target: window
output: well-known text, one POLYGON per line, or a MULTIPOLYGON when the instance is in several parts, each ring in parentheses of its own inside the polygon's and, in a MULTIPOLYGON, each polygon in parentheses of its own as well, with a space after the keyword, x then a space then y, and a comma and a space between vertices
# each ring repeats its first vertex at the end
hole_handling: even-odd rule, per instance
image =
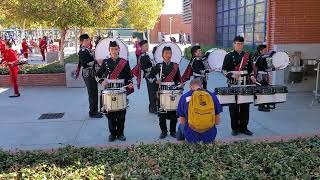
POLYGON ((225 11, 223 14, 224 20, 223 21, 223 25, 228 25, 229 23, 228 24, 229 17, 228 19, 229 15, 229 11, 225 11))
POLYGON ((251 6, 247 6, 246 8, 245 23, 252 23, 254 19, 254 7, 252 4, 251 6))
POLYGON ((258 22, 265 21, 265 8, 264 3, 259 3, 261 4, 256 4, 255 20, 255 22, 258 22))
POLYGON ((238 0, 238 7, 244 7, 245 3, 244 0, 238 0))
POLYGON ((236 7, 237 0, 230 0, 230 4, 229 2, 230 6, 229 4, 230 9, 235 9, 236 7))
POLYGON ((230 10, 229 24, 232 25, 236 24, 236 10, 230 10))
POLYGON ((223 0, 224 4, 224 11, 229 10, 229 0, 223 0))
POLYGON ((216 35, 217 45, 221 45, 230 47, 232 45, 232 41, 235 36, 238 35, 244 36, 246 45, 253 47, 266 41, 266 31, 265 33, 266 25, 266 10, 267 0, 217 0, 217 24, 216 35))
POLYGON ((223 10, 222 0, 217 0, 217 12, 222 12, 223 10))
POLYGON ((217 15, 217 26, 219 27, 223 25, 222 23, 223 21, 223 15, 224 14, 220 13, 218 14, 217 15))

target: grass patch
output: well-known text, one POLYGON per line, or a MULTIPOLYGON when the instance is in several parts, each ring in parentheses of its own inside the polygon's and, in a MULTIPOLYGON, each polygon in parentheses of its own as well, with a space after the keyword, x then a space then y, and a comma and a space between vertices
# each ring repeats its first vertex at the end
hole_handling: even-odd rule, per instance
POLYGON ((20 152, 13 154, 4 151, 0 151, 0 178, 9 179, 108 179, 112 176, 116 179, 320 179, 320 137, 314 137, 315 138, 293 140, 289 142, 263 143, 254 144, 247 142, 241 142, 229 144, 214 144, 209 145, 201 144, 159 144, 145 145, 143 144, 123 149, 114 149, 75 148, 70 146, 63 148, 51 153, 39 152, 20 152))

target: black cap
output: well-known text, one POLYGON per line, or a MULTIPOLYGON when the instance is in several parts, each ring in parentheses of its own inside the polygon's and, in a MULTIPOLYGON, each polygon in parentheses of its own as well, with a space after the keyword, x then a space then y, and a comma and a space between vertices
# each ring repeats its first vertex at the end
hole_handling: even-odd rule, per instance
POLYGON ((109 47, 119 47, 119 46, 116 41, 110 41, 109 47))
POLYGON ((164 51, 172 51, 171 47, 169 46, 165 46, 163 49, 162 54, 163 56, 164 51))
POLYGON ((147 40, 143 40, 139 42, 139 45, 142 46, 145 44, 148 44, 148 41, 147 40))
POLYGON ((194 57, 194 53, 199 49, 200 49, 202 48, 198 45, 196 45, 191 48, 191 53, 192 57, 194 57))
POLYGON ((79 38, 81 42, 82 41, 85 39, 89 39, 89 35, 87 34, 81 34, 79 38))
POLYGON ((244 42, 244 38, 241 36, 236 36, 233 41, 234 42, 244 42))
POLYGON ((268 47, 265 45, 260 45, 258 46, 257 47, 257 51, 259 52, 268 47))

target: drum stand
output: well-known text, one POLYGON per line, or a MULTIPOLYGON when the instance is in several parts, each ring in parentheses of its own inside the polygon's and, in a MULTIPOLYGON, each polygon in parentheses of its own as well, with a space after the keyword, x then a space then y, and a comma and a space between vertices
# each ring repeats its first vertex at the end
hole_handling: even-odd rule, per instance
POLYGON ((318 101, 316 102, 320 103, 320 91, 319 86, 320 70, 320 59, 317 59, 318 63, 317 64, 317 68, 315 70, 317 71, 316 82, 316 89, 313 91, 314 95, 314 99, 312 101, 311 106, 313 106, 315 101, 318 101))

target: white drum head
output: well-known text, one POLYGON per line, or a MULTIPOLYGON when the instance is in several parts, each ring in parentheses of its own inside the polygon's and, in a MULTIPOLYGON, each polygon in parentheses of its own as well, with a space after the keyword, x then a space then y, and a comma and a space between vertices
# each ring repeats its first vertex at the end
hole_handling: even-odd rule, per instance
POLYGON ((220 72, 222 71, 222 68, 225 56, 227 55, 227 52, 225 50, 216 48, 214 48, 208 51, 213 51, 209 54, 208 59, 209 65, 212 70, 220 72))
POLYGON ((98 43, 98 44, 95 50, 95 58, 98 59, 105 59, 110 58, 109 47, 110 41, 116 41, 120 48, 120 50, 119 57, 124 59, 127 60, 128 60, 129 53, 127 45, 121 40, 116 38, 107 38, 102 40, 98 43))
POLYGON ((287 53, 285 52, 276 52, 272 57, 272 63, 275 69, 284 69, 288 66, 290 61, 289 62, 289 57, 287 53))
POLYGON ((154 57, 157 63, 161 63, 163 62, 162 51, 165 46, 167 46, 171 47, 172 51, 172 55, 171 62, 175 62, 175 63, 179 64, 182 58, 182 52, 180 48, 177 44, 169 42, 166 42, 159 44, 156 49, 154 57))

